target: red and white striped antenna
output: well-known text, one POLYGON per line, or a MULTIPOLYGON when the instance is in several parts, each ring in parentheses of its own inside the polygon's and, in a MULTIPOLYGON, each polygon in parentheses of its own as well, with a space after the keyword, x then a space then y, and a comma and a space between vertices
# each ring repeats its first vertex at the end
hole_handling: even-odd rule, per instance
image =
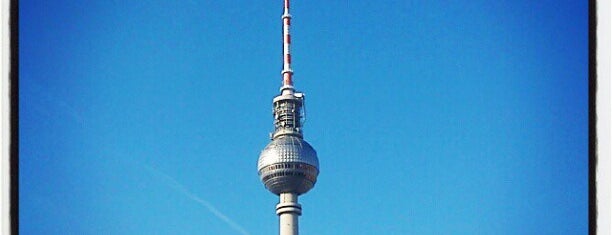
POLYGON ((293 91, 293 81, 292 79, 293 71, 291 68, 291 55, 290 51, 291 37, 290 33, 291 17, 289 10, 290 4, 290 0, 284 0, 284 12, 282 16, 283 26, 283 69, 281 73, 283 78, 283 84, 281 88, 282 91, 286 90, 293 91))

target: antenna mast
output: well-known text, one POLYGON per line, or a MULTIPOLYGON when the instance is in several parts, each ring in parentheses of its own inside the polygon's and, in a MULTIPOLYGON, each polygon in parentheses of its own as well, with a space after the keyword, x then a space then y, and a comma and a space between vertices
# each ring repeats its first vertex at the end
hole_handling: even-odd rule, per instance
POLYGON ((283 83, 281 89, 284 94, 287 89, 289 93, 293 92, 293 81, 292 79, 293 71, 291 68, 291 56, 290 49, 291 39, 290 30, 291 20, 291 16, 289 12, 290 4, 290 0, 284 0, 284 12, 282 16, 283 28, 283 69, 281 73, 283 78, 283 83))

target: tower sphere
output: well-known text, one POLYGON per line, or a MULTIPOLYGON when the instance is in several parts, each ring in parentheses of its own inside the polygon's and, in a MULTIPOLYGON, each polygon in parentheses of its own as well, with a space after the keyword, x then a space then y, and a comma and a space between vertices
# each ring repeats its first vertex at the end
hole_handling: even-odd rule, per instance
POLYGON ((316 152, 311 145, 301 138, 290 135, 283 135, 272 140, 261 152, 258 162, 258 171, 260 178, 268 190, 275 194, 288 193, 295 193, 299 195, 305 193, 314 187, 319 171, 319 164, 316 152))

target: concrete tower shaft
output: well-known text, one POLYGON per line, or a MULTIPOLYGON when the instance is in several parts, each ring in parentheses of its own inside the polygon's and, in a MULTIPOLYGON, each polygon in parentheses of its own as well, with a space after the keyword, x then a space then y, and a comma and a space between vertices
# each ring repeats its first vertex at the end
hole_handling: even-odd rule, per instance
POLYGON ((298 197, 296 194, 288 193, 284 193, 280 195, 280 201, 276 208, 276 212, 279 217, 279 233, 282 235, 298 235, 299 228, 298 223, 298 216, 302 213, 301 209, 301 205, 297 203, 298 197))

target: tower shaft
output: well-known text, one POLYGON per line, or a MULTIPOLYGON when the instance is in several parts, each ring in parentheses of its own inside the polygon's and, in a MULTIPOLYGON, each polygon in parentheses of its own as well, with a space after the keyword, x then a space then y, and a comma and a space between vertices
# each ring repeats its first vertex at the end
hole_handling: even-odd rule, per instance
POLYGON ((298 195, 294 193, 282 193, 278 196, 280 197, 280 201, 276 208, 276 212, 279 217, 279 235, 298 235, 298 218, 301 214, 301 205, 297 203, 298 195))

